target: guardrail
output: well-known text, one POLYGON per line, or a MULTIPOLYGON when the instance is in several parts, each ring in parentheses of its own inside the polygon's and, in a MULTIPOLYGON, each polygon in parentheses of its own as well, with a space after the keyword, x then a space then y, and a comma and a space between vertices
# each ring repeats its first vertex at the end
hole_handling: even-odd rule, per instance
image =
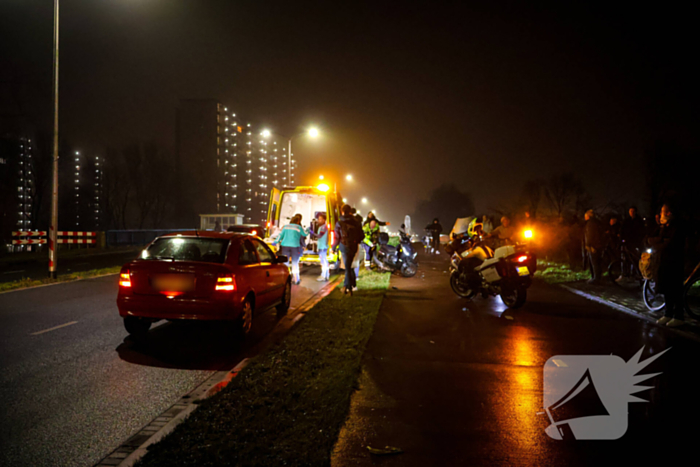
POLYGON ((106 247, 137 245, 145 245, 149 243, 159 236, 169 233, 187 231, 193 229, 165 229, 161 230, 112 230, 106 231, 106 247))
MULTIPOLYGON (((36 245, 48 243, 47 235, 48 231, 13 231, 11 236, 20 238, 12 240, 12 245, 36 245), (31 237, 29 238, 22 238, 20 237, 31 237), (38 238, 30 238, 32 237, 40 237, 38 238)), ((57 244, 94 244, 97 242, 96 237, 98 232, 80 231, 58 231, 57 236, 60 237, 93 237, 91 238, 57 238, 57 244)))

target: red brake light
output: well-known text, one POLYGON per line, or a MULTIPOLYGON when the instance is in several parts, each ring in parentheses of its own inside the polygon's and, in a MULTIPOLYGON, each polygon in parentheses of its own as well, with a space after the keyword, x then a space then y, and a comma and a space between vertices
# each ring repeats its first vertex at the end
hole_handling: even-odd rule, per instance
POLYGON ((217 281, 215 288, 216 291, 226 291, 226 292, 235 290, 235 280, 233 275, 227 275, 223 276, 218 276, 217 281))
POLYGON ((119 286, 128 288, 131 287, 130 274, 131 273, 127 270, 124 272, 120 273, 120 275, 119 286))
POLYGON ((257 230, 252 230, 251 233, 253 235, 257 235, 257 230))
POLYGON ((522 256, 521 256, 517 258, 517 262, 521 262, 519 263, 525 262, 528 258, 528 257, 524 255, 522 256))

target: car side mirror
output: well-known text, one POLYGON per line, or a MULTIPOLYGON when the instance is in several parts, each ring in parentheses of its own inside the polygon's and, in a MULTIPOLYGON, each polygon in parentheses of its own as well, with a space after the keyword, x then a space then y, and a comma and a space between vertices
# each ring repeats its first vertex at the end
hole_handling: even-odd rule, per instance
POLYGON ((276 263, 279 264, 285 264, 289 262, 289 258, 286 256, 282 255, 278 255, 276 259, 276 263))

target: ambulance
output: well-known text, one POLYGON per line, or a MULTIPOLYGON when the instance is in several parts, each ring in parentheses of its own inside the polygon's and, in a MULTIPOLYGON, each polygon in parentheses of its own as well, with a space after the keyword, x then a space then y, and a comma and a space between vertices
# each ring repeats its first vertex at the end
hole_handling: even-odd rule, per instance
MULTIPOLYGON (((314 186, 301 186, 293 188, 273 189, 271 193, 265 232, 265 242, 271 244, 276 240, 283 226, 288 224, 293 216, 297 214, 302 214, 302 225, 306 231, 318 232, 317 217, 320 212, 326 214, 326 221, 329 231, 327 256, 332 268, 340 268, 340 255, 332 253, 330 248, 335 237, 334 228, 340 216, 343 199, 340 193, 325 184, 314 186)), ((305 250, 300 260, 301 264, 311 265, 320 264, 317 248, 317 240, 308 236, 305 250)))

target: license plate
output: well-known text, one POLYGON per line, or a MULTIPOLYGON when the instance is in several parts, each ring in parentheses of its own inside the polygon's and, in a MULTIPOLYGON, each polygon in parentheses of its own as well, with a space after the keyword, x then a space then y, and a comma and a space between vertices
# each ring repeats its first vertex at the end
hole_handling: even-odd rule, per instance
POLYGON ((171 291, 184 292, 193 290, 194 286, 194 278, 190 275, 163 275, 157 276, 152 281, 154 289, 161 291, 171 291))
POLYGON ((518 274, 521 276, 525 276, 529 275, 529 270, 527 266, 520 266, 522 267, 517 267, 518 274))

